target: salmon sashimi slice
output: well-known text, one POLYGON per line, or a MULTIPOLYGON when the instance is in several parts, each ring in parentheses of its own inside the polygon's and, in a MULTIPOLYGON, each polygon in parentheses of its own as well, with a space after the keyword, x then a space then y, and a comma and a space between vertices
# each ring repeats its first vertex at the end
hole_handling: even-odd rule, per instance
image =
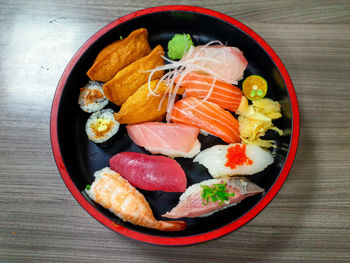
POLYGON ((181 218, 190 218, 210 216, 214 213, 226 208, 236 205, 246 198, 263 192, 264 190, 255 184, 244 178, 230 178, 226 177, 221 179, 211 179, 192 185, 180 196, 180 200, 177 206, 162 216, 165 217, 174 219, 181 218), (203 191, 208 190, 216 189, 216 194, 214 202, 212 197, 206 196, 203 191))
POLYGON ((231 110, 229 111, 235 112, 238 108, 240 104, 243 94, 241 90, 237 87, 231 84, 224 82, 220 81, 209 75, 200 74, 192 72, 189 72, 184 78, 181 82, 181 86, 185 89, 186 95, 190 97, 195 97, 201 99, 206 99, 206 100, 217 104, 224 109, 231 110))
POLYGON ((156 156, 133 152, 123 152, 117 154, 110 159, 110 165, 111 169, 117 172, 131 184, 136 187, 146 190, 151 191, 178 192, 184 192, 187 184, 187 179, 184 171, 176 161, 170 158, 163 156, 156 156))
POLYGON ((195 126, 208 132, 220 138, 227 143, 234 143, 240 142, 239 131, 239 124, 238 120, 233 117, 232 114, 226 111, 216 104, 211 102, 206 101, 202 101, 196 98, 192 97, 188 97, 175 103, 171 116, 171 121, 177 123, 182 123, 195 126))
POLYGON ((149 204, 141 193, 117 173, 108 167, 107 167, 94 173, 95 179, 89 190, 86 191, 90 198, 119 217, 124 221, 126 221, 136 225, 163 231, 180 231, 186 229, 186 223, 183 221, 159 221, 155 219, 149 204))
POLYGON ((243 78, 244 71, 247 67, 248 63, 241 50, 235 47, 227 46, 220 44, 213 45, 197 46, 185 54, 181 61, 190 63, 189 67, 191 71, 204 72, 209 74, 213 76, 222 81, 233 84, 237 84, 239 80, 243 78))
POLYGON ((197 138, 200 129, 196 127, 184 124, 153 122, 147 122, 139 124, 129 125, 126 126, 129 137, 138 145, 145 148, 145 149, 153 154, 158 154, 158 153, 166 155, 170 157, 181 157, 192 158, 200 152, 200 144, 197 138))

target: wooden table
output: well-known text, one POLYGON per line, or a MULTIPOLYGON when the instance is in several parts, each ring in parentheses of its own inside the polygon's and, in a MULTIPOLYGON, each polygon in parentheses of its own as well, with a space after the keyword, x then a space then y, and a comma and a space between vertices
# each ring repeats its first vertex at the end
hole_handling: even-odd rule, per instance
POLYGON ((97 1, 37 1, 1 0, 0 5, 0 121, 0 262, 7 262, 344 262, 350 262, 350 100, 350 1, 240 1, 214 0, 179 1, 178 4, 193 4, 217 10, 235 18, 250 27, 265 39, 282 59, 294 83, 301 111, 301 131, 298 153, 289 177, 279 193, 266 209, 244 227, 219 239, 194 246, 182 247, 162 247, 140 243, 117 234, 100 224, 81 208, 69 192, 61 179, 52 155, 49 132, 50 108, 57 83, 65 67, 78 48, 93 34, 105 25, 117 18, 136 10, 152 6, 176 3, 172 1, 125 1, 119 0, 97 1))

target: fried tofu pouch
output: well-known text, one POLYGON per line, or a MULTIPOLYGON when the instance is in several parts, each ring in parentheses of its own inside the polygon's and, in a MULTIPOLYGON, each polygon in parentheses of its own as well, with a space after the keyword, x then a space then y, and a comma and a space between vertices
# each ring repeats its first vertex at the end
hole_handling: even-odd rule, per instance
MULTIPOLYGON (((160 96, 155 96, 150 93, 148 85, 148 82, 141 86, 134 94, 130 96, 127 100, 122 106, 119 112, 114 114, 115 120, 122 124, 133 124, 151 121, 161 121, 165 117, 168 99, 168 92, 169 94, 168 86, 163 82, 160 83, 157 90, 155 90, 159 79, 150 82, 150 87, 153 92, 160 96)), ((179 95, 183 94, 184 90, 183 88, 179 88, 177 92, 179 95)))
POLYGON ((112 79, 117 72, 128 65, 137 60, 147 55, 151 52, 151 49, 148 42, 148 31, 144 28, 140 28, 130 33, 128 37, 124 39, 116 41, 112 43, 106 47, 99 53, 92 66, 88 71, 87 74, 90 79, 94 81, 106 82, 112 79))
MULTIPOLYGON (((103 89, 104 93, 108 100, 117 105, 121 105, 140 87, 147 82, 150 74, 150 72, 144 72, 152 69, 164 64, 164 60, 162 57, 164 54, 163 46, 157 45, 150 54, 132 63, 121 70, 109 81, 103 85, 103 89)), ((151 80, 158 79, 162 77, 165 71, 156 71, 152 76, 151 80)))

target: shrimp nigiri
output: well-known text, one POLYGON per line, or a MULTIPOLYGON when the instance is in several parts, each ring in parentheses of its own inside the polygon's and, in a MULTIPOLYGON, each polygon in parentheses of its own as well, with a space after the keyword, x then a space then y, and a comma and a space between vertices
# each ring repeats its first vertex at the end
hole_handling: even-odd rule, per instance
POLYGON ((163 231, 180 231, 186 229, 186 223, 183 221, 158 221, 154 218, 153 213, 148 203, 142 194, 129 184, 128 181, 123 178, 117 173, 112 170, 108 167, 105 168, 94 173, 95 179, 89 190, 86 190, 87 194, 97 203, 98 203, 119 217, 124 221, 127 221, 133 224, 163 231))
POLYGON ((193 97, 188 97, 175 103, 171 115, 171 121, 177 123, 182 123, 195 126, 204 130, 220 138, 227 143, 231 143, 240 142, 239 131, 239 124, 238 120, 233 117, 228 111, 226 111, 216 104, 211 102, 206 101, 202 101, 193 97))
MULTIPOLYGON (((238 87, 216 79, 209 75, 200 74, 192 72, 188 72, 181 82, 181 87, 185 88, 186 95, 189 97, 194 97, 200 99, 205 99, 210 102, 216 103, 217 104, 224 109, 231 110, 229 111, 235 112, 238 108, 241 102, 243 94, 241 90, 238 87)), ((178 79, 174 80, 177 81, 178 79)))

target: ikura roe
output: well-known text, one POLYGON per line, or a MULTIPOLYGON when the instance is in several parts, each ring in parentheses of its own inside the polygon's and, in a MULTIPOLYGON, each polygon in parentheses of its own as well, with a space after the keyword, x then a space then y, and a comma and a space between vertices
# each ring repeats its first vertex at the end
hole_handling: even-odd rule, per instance
POLYGON ((227 153, 226 155, 227 161, 225 164, 226 167, 231 167, 229 168, 234 169, 238 166, 245 165, 251 165, 254 163, 253 162, 246 154, 246 145, 244 144, 235 144, 235 145, 227 149, 227 153))

